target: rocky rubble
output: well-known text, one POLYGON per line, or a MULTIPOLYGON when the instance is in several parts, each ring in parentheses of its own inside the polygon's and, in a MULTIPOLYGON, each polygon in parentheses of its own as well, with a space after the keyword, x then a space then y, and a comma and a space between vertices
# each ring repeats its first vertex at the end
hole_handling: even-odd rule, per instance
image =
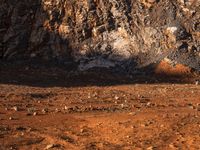
POLYGON ((167 57, 171 62, 175 62, 183 64, 200 71, 200 0, 138 0, 134 1, 128 0, 40 0, 0 0, 0 58, 8 60, 12 59, 33 58, 39 58, 49 60, 58 60, 62 62, 66 62, 72 59, 80 64, 79 69, 83 70, 95 67, 113 67, 117 65, 130 65, 134 68, 141 68, 160 61, 167 57))

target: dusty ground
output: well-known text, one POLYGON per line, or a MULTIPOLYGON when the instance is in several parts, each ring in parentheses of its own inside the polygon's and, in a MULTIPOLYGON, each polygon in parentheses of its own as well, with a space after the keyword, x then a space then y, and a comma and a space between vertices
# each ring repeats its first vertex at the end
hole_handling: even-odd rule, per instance
POLYGON ((158 66, 157 73, 168 73, 172 71, 173 77, 165 76, 161 75, 157 76, 139 77, 124 77, 115 75, 111 73, 98 72, 80 73, 67 71, 63 68, 50 67, 38 67, 18 64, 20 65, 1 65, 0 70, 0 150, 15 149, 25 150, 28 149, 65 149, 69 150, 78 149, 122 150, 153 149, 167 150, 174 149, 200 149, 200 87, 195 81, 199 79, 197 75, 191 74, 189 70, 181 66, 176 70, 168 68, 164 65, 158 66), (161 66, 165 66, 164 70, 161 66))

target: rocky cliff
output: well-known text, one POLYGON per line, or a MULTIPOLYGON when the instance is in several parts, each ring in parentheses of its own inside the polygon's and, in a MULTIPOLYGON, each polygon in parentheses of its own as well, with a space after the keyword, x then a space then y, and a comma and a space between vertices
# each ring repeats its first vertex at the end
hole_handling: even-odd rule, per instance
POLYGON ((172 62, 176 62, 184 64, 196 69, 200 70, 200 0, 19 0, 0 0, 0 58, 8 60, 13 59, 36 58, 51 60, 67 61, 72 59, 80 64, 79 69, 87 69, 95 66, 100 67, 113 67, 117 65, 131 66, 137 68, 143 67, 161 60, 166 59, 172 62))

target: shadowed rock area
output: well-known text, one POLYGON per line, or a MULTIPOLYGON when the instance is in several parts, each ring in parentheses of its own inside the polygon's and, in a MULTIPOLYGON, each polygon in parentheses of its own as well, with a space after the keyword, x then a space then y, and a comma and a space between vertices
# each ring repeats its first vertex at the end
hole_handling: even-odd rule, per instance
POLYGON ((47 60, 55 60, 65 64, 71 61, 78 63, 80 70, 86 70, 95 67, 106 67, 127 66, 133 68, 142 68, 159 62, 165 58, 171 63, 180 63, 200 71, 200 0, 177 0, 173 1, 169 0, 138 0, 134 1, 128 0, 36 0, 0 0, 0 58, 3 60, 12 60, 33 59, 37 58, 47 60))

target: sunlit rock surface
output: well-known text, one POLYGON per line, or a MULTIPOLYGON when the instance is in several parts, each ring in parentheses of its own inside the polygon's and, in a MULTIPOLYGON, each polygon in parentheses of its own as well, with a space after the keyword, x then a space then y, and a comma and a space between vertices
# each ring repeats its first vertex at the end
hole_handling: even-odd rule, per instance
POLYGON ((47 60, 58 60, 62 62, 73 60, 79 63, 79 70, 89 69, 93 67, 113 67, 116 65, 131 65, 132 68, 141 68, 160 61, 167 57, 174 63, 180 63, 200 71, 200 0, 190 0, 186 1, 180 0, 134 0, 136 1, 128 0, 19 0, 0 0, 0 55, 1 59, 8 59, 39 58, 47 60))

